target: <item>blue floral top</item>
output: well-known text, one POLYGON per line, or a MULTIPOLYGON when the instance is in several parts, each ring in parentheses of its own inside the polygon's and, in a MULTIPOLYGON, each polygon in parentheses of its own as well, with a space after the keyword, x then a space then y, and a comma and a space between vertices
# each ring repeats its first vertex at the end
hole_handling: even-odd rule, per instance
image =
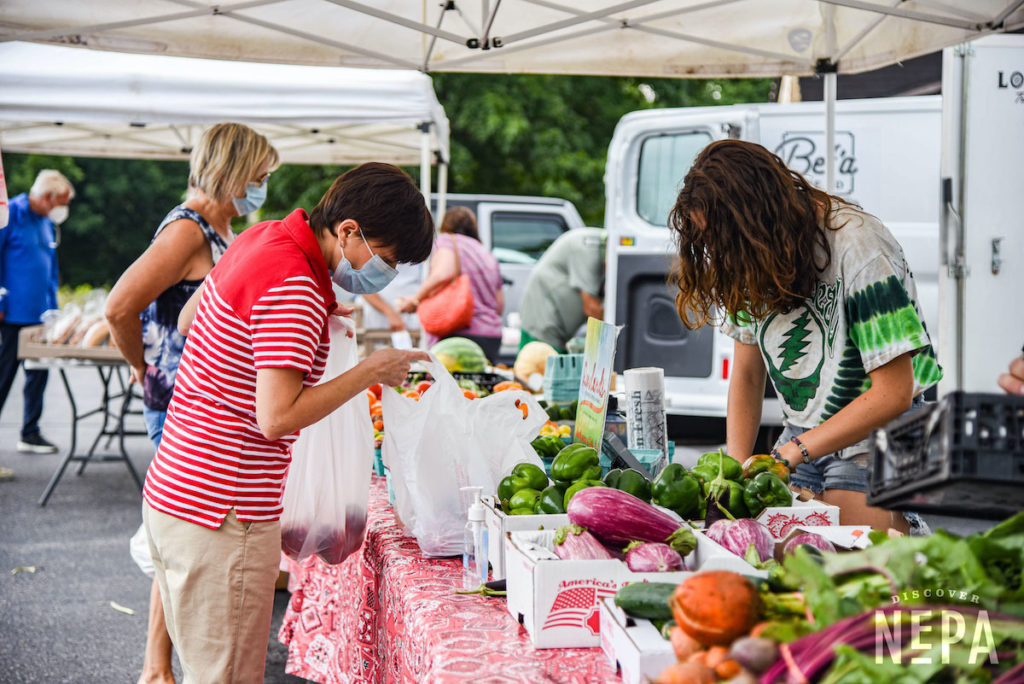
MULTIPOLYGON (((166 411, 170 401, 176 374, 186 339, 177 330, 178 317, 185 304, 202 283, 202 279, 192 280, 183 280, 171 286, 155 299, 141 315, 144 358, 147 367, 143 385, 144 391, 144 405, 151 410, 166 411)), ((164 218, 154 235, 154 241, 166 225, 180 219, 188 219, 198 224, 210 245, 212 261, 215 265, 229 245, 198 212, 179 204, 164 218)))

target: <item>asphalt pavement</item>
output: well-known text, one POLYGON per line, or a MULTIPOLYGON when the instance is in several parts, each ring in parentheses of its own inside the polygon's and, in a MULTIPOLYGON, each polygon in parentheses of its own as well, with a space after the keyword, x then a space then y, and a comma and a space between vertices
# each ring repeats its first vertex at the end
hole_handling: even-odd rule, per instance
MULTIPOLYGON (((22 417, 22 375, 20 371, 0 416, 0 466, 15 470, 14 480, 0 481, 0 684, 57 683, 84 684, 133 684, 142 669, 151 583, 129 556, 129 539, 141 523, 141 495, 123 462, 91 463, 80 477, 72 463, 44 508, 37 501, 66 452, 71 438, 70 406, 58 373, 52 371, 46 393, 42 426, 43 434, 62 450, 54 455, 27 455, 16 452, 22 417), (112 602, 135 612, 131 615, 114 608, 112 602)), ((275 639, 289 598, 287 592, 277 591, 264 681, 274 684, 306 681, 283 673, 287 649, 275 639)), ((95 369, 75 368, 67 372, 80 409, 94 407, 102 389, 95 369)), ((154 449, 146 437, 127 438, 128 455, 143 478, 154 449)), ((79 433, 79 449, 91 443, 100 428, 99 415, 82 422, 79 433)), ((143 429, 141 416, 129 416, 130 428, 143 429)), ((181 671, 175 658, 176 678, 181 682, 181 671)))

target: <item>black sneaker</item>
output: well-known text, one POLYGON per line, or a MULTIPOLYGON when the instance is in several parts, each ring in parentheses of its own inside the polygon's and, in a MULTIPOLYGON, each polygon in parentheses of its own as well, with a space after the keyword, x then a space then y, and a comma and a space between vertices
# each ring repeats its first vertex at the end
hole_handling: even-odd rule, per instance
POLYGON ((22 453, 43 454, 49 454, 56 453, 58 448, 47 440, 38 433, 37 434, 23 437, 17 442, 17 450, 22 453))

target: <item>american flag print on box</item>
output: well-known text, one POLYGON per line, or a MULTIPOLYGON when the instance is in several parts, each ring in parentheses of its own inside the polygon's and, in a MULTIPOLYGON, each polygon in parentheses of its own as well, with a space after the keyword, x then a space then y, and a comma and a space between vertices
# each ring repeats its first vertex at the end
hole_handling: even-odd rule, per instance
POLYGON ((604 582, 596 580, 561 581, 559 589, 543 627, 544 630, 557 627, 587 628, 593 634, 599 634, 598 601, 602 598, 614 596, 618 586, 613 582, 604 582))

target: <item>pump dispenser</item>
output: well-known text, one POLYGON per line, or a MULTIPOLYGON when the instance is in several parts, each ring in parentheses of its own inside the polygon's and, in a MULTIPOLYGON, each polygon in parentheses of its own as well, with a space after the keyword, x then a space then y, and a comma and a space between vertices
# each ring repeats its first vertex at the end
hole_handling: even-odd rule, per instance
POLYGON ((486 583, 488 579, 488 546, 487 531, 484 521, 484 507, 478 498, 468 508, 468 519, 465 529, 463 557, 463 588, 467 590, 477 589, 480 585, 486 583))

